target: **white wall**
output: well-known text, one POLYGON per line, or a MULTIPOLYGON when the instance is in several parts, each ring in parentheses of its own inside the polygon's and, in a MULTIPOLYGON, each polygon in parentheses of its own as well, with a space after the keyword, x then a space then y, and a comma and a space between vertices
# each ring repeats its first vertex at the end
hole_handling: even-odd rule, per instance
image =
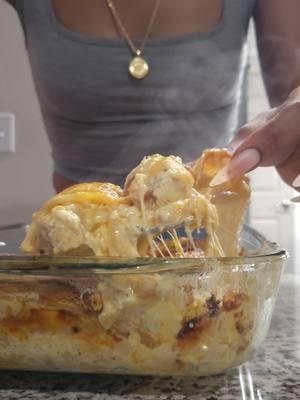
POLYGON ((32 212, 36 208, 53 193, 51 181, 51 172, 52 164, 49 153, 49 148, 40 115, 31 77, 23 41, 23 36, 18 18, 14 10, 7 4, 0 0, 0 112, 13 112, 16 116, 16 153, 0 153, 0 225, 3 224, 29 220, 32 212))

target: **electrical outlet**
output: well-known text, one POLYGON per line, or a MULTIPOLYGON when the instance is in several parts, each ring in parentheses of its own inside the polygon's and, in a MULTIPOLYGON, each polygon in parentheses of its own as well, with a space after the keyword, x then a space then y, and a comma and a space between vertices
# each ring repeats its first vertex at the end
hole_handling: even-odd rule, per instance
POLYGON ((0 152, 15 152, 15 115, 11 113, 0 113, 0 152))

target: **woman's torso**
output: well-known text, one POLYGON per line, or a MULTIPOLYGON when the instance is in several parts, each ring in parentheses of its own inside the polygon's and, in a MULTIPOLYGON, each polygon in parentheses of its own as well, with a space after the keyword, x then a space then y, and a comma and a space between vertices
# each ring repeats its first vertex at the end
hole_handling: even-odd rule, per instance
MULTIPOLYGON (((116 29, 105 1, 63 0, 17 0, 17 5, 26 35, 26 42, 34 80, 53 154, 56 172, 75 181, 108 180, 120 183, 128 171, 136 165, 144 155, 154 153, 181 155, 185 161, 196 158, 204 147, 225 146, 237 127, 240 104, 240 91, 245 61, 245 38, 254 0, 187 0, 163 0, 144 54, 150 66, 150 73, 144 80, 136 81, 128 75, 128 64, 132 56, 124 40, 117 37, 116 29)), ((116 0, 115 4, 131 37, 143 37, 155 1, 146 0, 116 0)))

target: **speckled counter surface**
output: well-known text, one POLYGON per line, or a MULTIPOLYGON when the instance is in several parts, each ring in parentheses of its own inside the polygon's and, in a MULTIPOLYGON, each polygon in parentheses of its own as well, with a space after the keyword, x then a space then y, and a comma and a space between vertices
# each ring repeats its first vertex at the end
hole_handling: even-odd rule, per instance
POLYGON ((286 275, 282 281, 270 331, 264 347, 257 355, 254 360, 223 375, 206 378, 175 379, 169 378, 132 377, 60 374, 33 373, 23 372, 0 372, 0 400, 30 399, 43 400, 49 399, 58 400, 177 400, 215 400, 220 399, 233 400, 237 399, 248 400, 300 400, 300 276, 286 275))

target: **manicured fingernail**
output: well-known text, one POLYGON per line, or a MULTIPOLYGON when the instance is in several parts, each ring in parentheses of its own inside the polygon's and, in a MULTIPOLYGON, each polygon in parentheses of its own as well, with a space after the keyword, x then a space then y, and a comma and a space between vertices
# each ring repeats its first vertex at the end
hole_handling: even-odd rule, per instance
POLYGON ((260 154, 256 149, 252 148, 245 150, 233 157, 228 166, 228 174, 230 178, 233 178, 241 176, 255 168, 259 163, 261 159, 261 155, 260 154))
POLYGON ((221 170, 220 170, 212 180, 209 186, 213 187, 224 183, 229 180, 233 178, 239 177, 250 171, 258 165, 261 159, 260 153, 255 149, 247 149, 232 158, 229 164, 228 164, 221 170))
POLYGON ((241 140, 235 140, 231 141, 227 146, 227 149, 232 153, 238 148, 241 143, 241 140))
POLYGON ((292 186, 296 188, 300 187, 300 173, 294 180, 292 184, 292 186))
POLYGON ((230 178, 228 174, 228 164, 216 174, 209 184, 210 188, 211 187, 217 186, 226 182, 229 180, 230 180, 230 178))

